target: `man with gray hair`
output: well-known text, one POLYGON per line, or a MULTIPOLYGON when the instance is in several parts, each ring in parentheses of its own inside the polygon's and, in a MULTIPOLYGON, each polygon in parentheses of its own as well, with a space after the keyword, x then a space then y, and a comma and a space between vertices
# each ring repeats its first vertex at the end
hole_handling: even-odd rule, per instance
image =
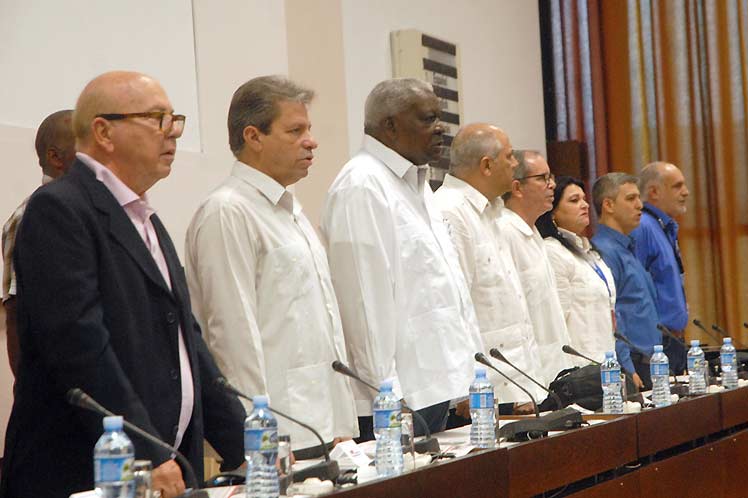
MULTIPOLYGON (((500 235, 498 220, 505 206, 500 196, 511 188, 514 170, 518 166, 509 138, 503 130, 490 124, 477 123, 468 125, 459 130, 452 143, 450 172, 434 196, 457 252, 471 295, 480 327, 483 343, 486 350, 496 347, 513 363, 535 378, 540 367, 539 351, 533 333, 530 315, 524 293, 507 244, 500 235)), ((522 391, 494 372, 489 371, 489 377, 502 403, 513 403, 530 401, 522 391)), ((545 394, 514 369, 502 368, 505 374, 530 391, 537 398, 545 394)))
POLYGON ((571 342, 565 322, 564 314, 557 292, 555 276, 542 237, 535 226, 535 221, 552 207, 555 184, 554 177, 546 160, 539 153, 532 151, 516 151, 518 165, 514 172, 510 190, 503 196, 506 206, 499 221, 501 233, 510 249, 512 258, 520 279, 531 315, 532 324, 541 359, 540 375, 545 385, 549 385, 562 370, 573 367, 571 357, 562 353, 562 346, 571 342))
MULTIPOLYGON (((42 170, 42 186, 65 174, 75 160, 75 140, 72 127, 72 110, 61 110, 51 114, 44 119, 38 128, 35 140, 35 147, 39 163, 42 170)), ((6 314, 7 349, 11 371, 15 375, 20 357, 20 348, 18 343, 16 315, 17 311, 16 292, 16 277, 13 265, 13 254, 15 246, 15 236, 28 202, 27 197, 16 209, 3 227, 2 238, 3 262, 4 260, 2 299, 6 314)))
MULTIPOLYGON (((440 123, 440 104, 430 85, 417 79, 403 78, 384 81, 375 86, 366 101, 364 146, 343 168, 328 191, 323 210, 322 229, 326 237, 333 279, 339 303, 352 367, 368 382, 378 384, 386 378, 393 379, 395 393, 424 416, 433 433, 444 429, 450 400, 466 396, 473 376, 474 353, 483 349, 473 307, 455 251, 426 181, 426 164, 441 156, 444 131, 440 123)), ((362 437, 372 439, 372 392, 354 385, 362 437)), ((424 431, 416 424, 417 434, 424 431)))
MULTIPOLYGON (((347 361, 344 337, 325 252, 298 201, 288 187, 307 175, 317 143, 312 136, 308 108, 314 93, 283 77, 266 76, 252 79, 236 89, 228 113, 229 144, 236 158, 229 177, 206 198, 194 216, 187 233, 186 271, 195 314, 202 327, 207 342, 228 380, 244 393, 269 395, 272 406, 314 426, 328 443, 337 438, 357 436, 355 407, 348 379, 335 374, 329 366, 334 360, 347 361)), ((279 430, 290 435, 298 458, 314 457, 322 451, 313 433, 279 418, 279 430)))
MULTIPOLYGON (((684 278, 685 274, 678 242, 678 224, 676 219, 686 213, 686 200, 689 194, 684 175, 678 167, 670 163, 658 161, 648 164, 642 169, 639 179, 639 188, 644 202, 641 223, 630 235, 636 241, 635 248, 636 256, 653 279, 657 292, 656 303, 661 323, 674 332, 677 336, 682 337, 688 322, 688 309, 684 286, 684 278)), ((683 372, 686 367, 686 350, 683 344, 668 337, 663 337, 664 349, 669 358, 672 369, 677 373, 683 372)))
POLYGON ((613 275, 616 289, 615 322, 616 329, 634 345, 633 351, 627 343, 617 340, 616 347, 618 360, 622 367, 633 376, 634 383, 640 388, 651 389, 649 362, 655 344, 661 344, 661 335, 657 327, 659 319, 655 304, 656 292, 651 278, 634 254, 634 242, 630 235, 640 222, 642 207, 636 177, 623 173, 609 173, 597 179, 593 186, 593 203, 599 218, 597 231, 592 240, 613 275))

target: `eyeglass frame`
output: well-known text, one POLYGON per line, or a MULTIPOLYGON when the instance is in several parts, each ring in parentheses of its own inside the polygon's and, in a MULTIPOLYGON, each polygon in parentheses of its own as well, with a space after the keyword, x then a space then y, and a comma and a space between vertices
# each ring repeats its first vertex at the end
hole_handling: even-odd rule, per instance
POLYGON ((517 179, 521 181, 532 178, 543 178, 546 184, 546 187, 550 186, 551 182, 555 182, 555 176, 552 172, 547 174, 542 174, 530 175, 517 179))
POLYGON ((144 111, 146 112, 126 113, 106 113, 98 114, 94 117, 99 117, 109 121, 123 120, 131 118, 143 117, 146 118, 159 119, 159 131, 167 132, 174 128, 174 123, 178 121, 182 121, 182 132, 184 131, 184 127, 186 124, 186 116, 172 112, 160 111, 144 111), (172 119, 171 125, 168 130, 164 130, 163 125, 163 120, 165 115, 170 115, 172 119))

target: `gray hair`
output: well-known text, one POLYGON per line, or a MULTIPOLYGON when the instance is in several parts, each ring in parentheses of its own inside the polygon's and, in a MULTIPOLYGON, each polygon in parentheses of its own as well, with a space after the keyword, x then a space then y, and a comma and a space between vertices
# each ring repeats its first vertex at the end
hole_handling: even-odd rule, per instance
POLYGON ((636 177, 627 173, 613 172, 615 173, 609 173, 598 178, 594 183, 592 191, 593 205, 598 216, 602 216, 602 204, 605 199, 611 199, 615 200, 622 185, 630 183, 636 185, 638 184, 636 177))
POLYGON ((269 134, 272 123, 277 117, 279 113, 278 103, 283 101, 296 102, 308 104, 312 101, 315 93, 311 90, 303 87, 282 76, 263 76, 249 80, 238 88, 232 98, 227 119, 230 148, 236 157, 242 151, 245 143, 244 138, 244 129, 249 126, 254 126, 264 134, 269 134))
POLYGON ((415 99, 425 94, 433 94, 433 88, 431 84, 415 78, 395 78, 380 82, 371 91, 366 100, 365 106, 364 129, 367 134, 378 130, 384 120, 397 114, 408 108, 415 99))
POLYGON ((648 200, 648 190, 651 185, 663 185, 662 168, 670 164, 662 161, 655 161, 644 166, 639 176, 638 185, 643 202, 648 200))
MULTIPOLYGON (((528 160, 538 157, 542 157, 539 151, 531 150, 527 150, 515 149, 512 154, 518 163, 513 173, 513 180, 521 180, 527 176, 528 176, 529 169, 528 160)), ((502 195, 502 199, 506 202, 511 198, 511 190, 502 195)))
POLYGON ((452 143, 450 150, 450 173, 459 173, 478 166, 483 157, 488 157, 494 160, 502 150, 502 145, 500 141, 492 131, 488 129, 482 129, 472 130, 468 127, 463 127, 456 135, 452 143))

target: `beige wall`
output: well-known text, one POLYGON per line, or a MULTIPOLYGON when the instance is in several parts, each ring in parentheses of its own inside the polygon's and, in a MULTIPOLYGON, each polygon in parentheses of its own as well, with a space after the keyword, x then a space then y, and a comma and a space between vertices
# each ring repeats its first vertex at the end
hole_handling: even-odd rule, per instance
MULTIPOLYGON (((389 31, 411 27, 457 43, 462 51, 462 78, 465 121, 486 120, 505 126, 516 145, 544 150, 544 129, 537 3, 524 0, 417 0, 245 0, 193 0, 194 47, 184 47, 194 50, 199 116, 188 117, 188 126, 199 126, 200 146, 191 152, 179 151, 171 176, 153 187, 151 201, 168 228, 179 251, 183 251, 184 236, 193 212, 202 198, 226 176, 233 160, 227 144, 226 114, 231 95, 238 85, 252 77, 267 74, 288 74, 318 91, 311 109, 313 132, 320 144, 310 175, 294 188, 314 225, 318 225, 319 213, 326 190, 343 163, 361 142, 364 98, 376 82, 391 76, 389 57, 389 31)), ((0 217, 6 218, 39 183, 41 175, 33 149, 34 130, 0 123, 0 149, 4 154, 0 166, 0 217)), ((0 437, 3 433, 12 398, 3 332, 0 347, 0 437)), ((67 51, 83 61, 94 48, 72 47, 67 51)), ((129 27, 110 21, 112 36, 127 36, 129 27)), ((0 32, 0 44, 24 51, 24 47, 3 38, 9 34, 0 32)), ((27 47, 29 60, 37 61, 44 56, 36 47, 27 47)), ((76 66, 76 74, 54 74, 55 79, 80 78, 80 66, 76 66)), ((13 89, 18 99, 34 99, 21 87, 13 89)), ((162 24, 162 20, 145 15, 146 22, 162 24)), ((75 95, 67 95, 61 108, 75 100, 75 95)), ((165 61, 173 54, 159 53, 165 61)), ((5 4, 0 0, 0 17, 5 4)))

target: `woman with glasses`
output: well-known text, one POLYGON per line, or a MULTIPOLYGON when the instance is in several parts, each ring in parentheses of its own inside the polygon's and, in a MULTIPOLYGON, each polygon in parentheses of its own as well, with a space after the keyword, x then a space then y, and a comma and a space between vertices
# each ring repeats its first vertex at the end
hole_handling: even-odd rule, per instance
MULTIPOLYGON (((582 354, 598 362, 603 361, 605 352, 614 350, 614 336, 615 284, 610 270, 584 234, 589 224, 589 205, 585 198, 584 184, 580 181, 568 176, 557 177, 552 208, 537 220, 536 225, 545 242, 547 253, 555 273, 557 288, 572 346, 582 354)), ((589 362, 577 357, 574 361, 581 366, 589 362)))

